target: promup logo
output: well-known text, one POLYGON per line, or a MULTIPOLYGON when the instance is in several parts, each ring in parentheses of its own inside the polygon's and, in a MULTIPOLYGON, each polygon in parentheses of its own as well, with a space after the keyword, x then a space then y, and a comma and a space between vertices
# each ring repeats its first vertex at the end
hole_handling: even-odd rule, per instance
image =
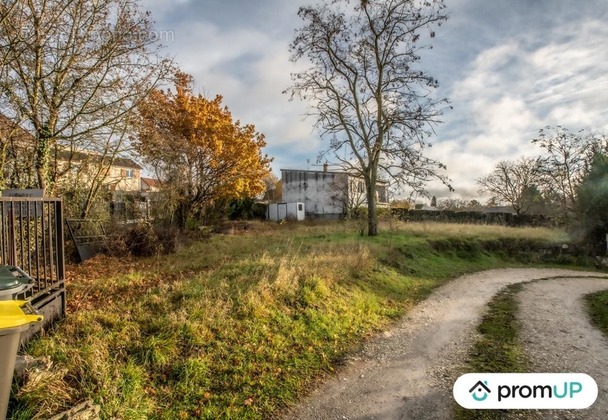
POLYGON ((480 373, 478 374, 466 374, 460 377, 454 385, 453 394, 455 399, 462 407, 470 409, 583 409, 589 407, 595 402, 598 392, 597 384, 590 376, 582 373, 566 374, 536 374, 532 373, 520 374, 503 373, 499 374, 480 373))
POLYGON ((488 381, 483 381, 483 383, 480 379, 469 391, 469 393, 471 393, 474 400, 477 401, 482 401, 486 400, 486 399, 491 392, 487 385, 488 381), (483 393, 483 394, 480 398, 477 394, 477 393, 483 393))

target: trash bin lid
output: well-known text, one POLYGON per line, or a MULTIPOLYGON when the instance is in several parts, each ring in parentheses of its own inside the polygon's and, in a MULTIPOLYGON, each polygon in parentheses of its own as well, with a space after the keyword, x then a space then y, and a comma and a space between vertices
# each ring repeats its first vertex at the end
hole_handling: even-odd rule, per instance
POLYGON ((26 284, 30 284, 31 278, 22 276, 17 270, 16 271, 14 266, 8 266, 4 265, 0 267, 0 290, 6 290, 10 289, 17 288, 26 284))
POLYGON ((12 300, 10 301, 0 301, 0 329, 14 328, 32 323, 40 322, 43 320, 43 316, 35 313, 27 301, 22 301, 12 300))

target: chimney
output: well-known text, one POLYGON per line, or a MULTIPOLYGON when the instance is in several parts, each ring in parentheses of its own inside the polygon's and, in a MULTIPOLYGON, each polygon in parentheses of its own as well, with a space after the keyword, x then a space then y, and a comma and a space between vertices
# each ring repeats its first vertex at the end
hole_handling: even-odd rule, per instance
POLYGON ((323 172, 328 172, 328 164, 327 162, 323 164, 323 172))

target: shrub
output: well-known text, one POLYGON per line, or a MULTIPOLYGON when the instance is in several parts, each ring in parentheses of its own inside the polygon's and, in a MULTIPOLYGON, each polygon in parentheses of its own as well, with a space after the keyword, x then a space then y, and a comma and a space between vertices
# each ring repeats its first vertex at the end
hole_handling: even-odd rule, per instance
POLYGON ((180 244, 178 232, 175 228, 159 226, 154 225, 148 222, 144 222, 133 226, 125 230, 122 224, 123 232, 111 236, 108 241, 107 249, 109 254, 119 256, 127 254, 139 257, 146 257, 172 253, 177 251, 180 244))
POLYGON ((251 220, 255 219, 264 220, 266 215, 266 204, 258 203, 252 198, 244 198, 242 199, 237 199, 233 200, 228 204, 227 209, 228 218, 231 220, 251 220))
POLYGON ((594 159, 591 167, 588 173, 577 190, 578 199, 577 206, 577 214, 578 212, 577 224, 572 227, 580 233, 580 240, 587 246, 589 251, 595 255, 602 255, 606 253, 606 233, 608 233, 608 184, 605 179, 608 174, 608 156, 597 154, 594 159))

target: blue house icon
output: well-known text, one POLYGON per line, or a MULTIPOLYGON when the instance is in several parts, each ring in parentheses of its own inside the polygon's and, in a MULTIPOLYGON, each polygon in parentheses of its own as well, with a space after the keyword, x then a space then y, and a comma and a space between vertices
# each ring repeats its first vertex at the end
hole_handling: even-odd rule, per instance
POLYGON ((483 383, 480 379, 469 391, 469 393, 471 393, 474 400, 479 401, 484 401, 491 392, 491 391, 487 385, 487 381, 483 381, 483 383), (478 393, 482 395, 478 396, 478 393))

